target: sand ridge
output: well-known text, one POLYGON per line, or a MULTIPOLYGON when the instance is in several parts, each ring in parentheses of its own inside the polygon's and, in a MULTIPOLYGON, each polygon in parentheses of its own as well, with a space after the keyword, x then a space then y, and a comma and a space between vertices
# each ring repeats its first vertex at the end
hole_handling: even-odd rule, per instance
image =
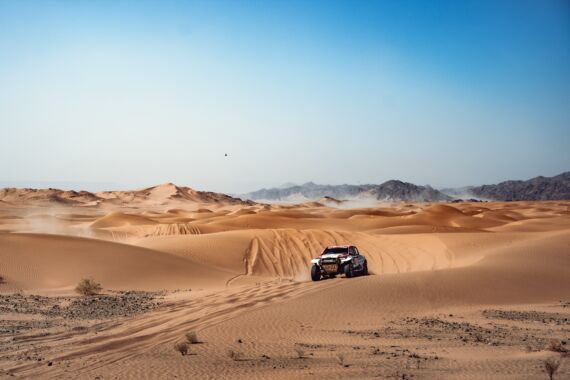
MULTIPOLYGON (((256 204, 167 184, 136 191, 99 193, 4 189, 0 194, 0 289, 8 309, 3 309, 0 330, 0 373, 37 378, 167 378, 192 376, 202 378, 357 378, 414 376, 420 378, 491 378, 498 372, 512 379, 536 378, 541 372, 540 361, 554 353, 544 350, 550 339, 566 340, 570 297, 570 202, 381 203, 369 208, 352 208, 330 199, 289 205, 256 204), (9 304, 35 295, 73 297, 73 288, 82 277, 92 277, 101 283, 110 298, 117 292, 142 291, 162 293, 157 307, 116 318, 71 319, 59 316, 50 324, 31 307, 10 308, 9 304), (371 277, 343 278, 309 282, 309 261, 330 244, 355 244, 368 259, 371 277), (194 355, 182 358, 171 347, 189 330, 197 330, 205 342, 192 348, 194 355), (227 356, 227 348, 240 352, 244 359, 235 361, 227 356), (295 347, 302 347, 308 358, 295 360, 295 347), (347 356, 348 367, 338 365, 338 353, 347 356), (16 291, 20 298, 9 298, 16 291)), ((561 374, 570 374, 567 364, 562 364, 561 374)))

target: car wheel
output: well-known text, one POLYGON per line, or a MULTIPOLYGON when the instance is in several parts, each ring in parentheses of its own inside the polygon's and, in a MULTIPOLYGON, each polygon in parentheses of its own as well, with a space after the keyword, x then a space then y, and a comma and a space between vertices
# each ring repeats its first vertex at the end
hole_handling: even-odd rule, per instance
POLYGON ((344 273, 346 278, 349 278, 353 277, 353 269, 352 264, 346 264, 344 267, 344 273))
POLYGON ((319 266, 317 265, 313 265, 311 269, 311 277, 312 281, 319 281, 321 278, 321 271, 319 266))
POLYGON ((369 275, 367 263, 367 261, 365 261, 363 265, 362 275, 367 276, 369 275))

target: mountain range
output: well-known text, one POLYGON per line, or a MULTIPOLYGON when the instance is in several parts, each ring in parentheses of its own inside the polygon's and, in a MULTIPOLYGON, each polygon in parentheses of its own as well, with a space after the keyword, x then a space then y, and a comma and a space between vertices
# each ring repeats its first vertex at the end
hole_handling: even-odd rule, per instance
POLYGON ((314 200, 326 197, 331 197, 337 199, 366 199, 384 201, 406 200, 421 201, 451 201, 453 198, 429 186, 421 186, 396 180, 391 180, 378 185, 351 185, 347 184, 339 185, 322 185, 309 182, 302 185, 258 190, 241 196, 242 198, 254 200, 281 201, 314 200))
POLYGON ((201 191, 168 183, 138 190, 92 192, 54 189, 8 188, 0 188, 0 204, 7 206, 19 204, 57 204, 75 206, 92 206, 101 204, 128 205, 146 204, 151 205, 183 204, 188 202, 205 204, 244 205, 252 205, 254 201, 261 202, 281 201, 290 202, 322 201, 326 203, 339 203, 343 200, 445 202, 460 199, 511 201, 534 200, 570 200, 570 172, 566 172, 549 178, 541 176, 524 181, 505 181, 498 184, 436 190, 429 185, 421 186, 397 180, 390 180, 378 185, 371 184, 363 185, 322 185, 311 182, 300 185, 289 184, 278 188, 262 189, 235 197, 220 193, 201 191))
POLYGON ((498 184, 477 186, 466 188, 468 194, 472 194, 475 197, 483 199, 506 201, 539 200, 570 200, 570 172, 563 173, 552 177, 547 177, 539 176, 525 181, 517 180, 504 181, 498 184))
POLYGON ((366 199, 382 201, 449 201, 461 198, 471 198, 479 200, 517 201, 524 200, 570 200, 570 172, 566 172, 552 177, 539 176, 525 181, 507 181, 492 185, 472 186, 457 188, 451 188, 438 190, 428 185, 422 186, 397 180, 390 180, 380 184, 354 185, 345 184, 341 185, 322 185, 309 182, 301 185, 264 189, 241 195, 242 198, 257 201, 287 201, 314 200, 326 197, 332 197, 338 199, 366 199))

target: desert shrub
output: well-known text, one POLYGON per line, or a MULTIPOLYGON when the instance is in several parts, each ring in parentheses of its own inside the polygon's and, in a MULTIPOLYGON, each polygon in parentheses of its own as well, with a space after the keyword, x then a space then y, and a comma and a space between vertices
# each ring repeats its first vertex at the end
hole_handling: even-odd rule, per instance
POLYGON ((481 342, 485 342, 485 339, 481 333, 477 332, 474 335, 474 337, 475 341, 481 343, 481 342))
POLYGON ((4 283, 4 277, 2 276, 0 276, 0 284, 4 283))
POLYGON ((188 343, 186 342, 177 342, 174 347, 176 351, 178 351, 183 356, 187 355, 188 353, 188 348, 189 350, 188 343))
POLYGON ((75 289, 76 292, 82 295, 86 296, 90 296, 95 295, 101 292, 102 288, 100 284, 96 282, 91 278, 83 278, 78 284, 75 289))
POLYGON ((378 355, 382 353, 382 351, 378 348, 377 347, 373 347, 372 352, 371 350, 371 355, 378 355))
POLYGON ((231 348, 227 351, 228 356, 233 360, 236 361, 242 360, 242 356, 241 352, 238 351, 231 348))
POLYGON ((297 354, 297 356, 299 359, 303 359, 305 356, 305 351, 302 347, 298 346, 295 346, 294 349, 297 354))
POLYGON ((558 369, 560 365, 560 360, 557 360, 553 358, 549 358, 544 361, 544 364, 545 370, 548 375, 550 380, 554 380, 554 375, 558 369))
POLYGON ((190 331, 185 334, 186 339, 188 343, 193 344, 199 343, 198 336, 197 338, 197 333, 194 331, 190 331))
POLYGON ((547 350, 554 351, 552 352, 564 353, 567 351, 565 347, 562 346, 562 344, 561 340, 557 339, 552 339, 549 342, 548 346, 547 344, 547 350))
POLYGON ((339 365, 344 366, 342 367, 346 366, 345 361, 345 355, 342 353, 337 353, 336 358, 339 365))

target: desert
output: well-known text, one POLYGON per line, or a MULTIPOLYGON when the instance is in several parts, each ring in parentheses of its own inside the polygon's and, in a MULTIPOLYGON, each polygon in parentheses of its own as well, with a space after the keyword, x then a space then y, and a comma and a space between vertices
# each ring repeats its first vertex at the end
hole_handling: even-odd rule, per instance
POLYGON ((0 379, 129 380, 211 379, 230 380, 396 379, 401 380, 570 380, 570 0, 455 0, 0 0, 0 379))
POLYGON ((568 353, 570 334, 570 201, 468 202, 382 202, 362 208, 344 208, 342 202, 311 201, 299 204, 258 203, 220 194, 199 192, 169 183, 141 190, 94 193, 55 190, 3 189, 0 213, 0 313, 0 367, 4 378, 279 378, 389 378, 420 379, 493 378, 524 379, 547 378, 545 363, 559 363, 556 378, 569 377, 568 353), (355 244, 368 261, 370 276, 341 277, 312 282, 309 275, 310 261, 328 245, 355 244), (102 290, 91 296, 77 295, 75 287, 85 277, 100 283, 102 290), (190 333, 195 343, 186 343, 186 356, 174 348, 190 333))

